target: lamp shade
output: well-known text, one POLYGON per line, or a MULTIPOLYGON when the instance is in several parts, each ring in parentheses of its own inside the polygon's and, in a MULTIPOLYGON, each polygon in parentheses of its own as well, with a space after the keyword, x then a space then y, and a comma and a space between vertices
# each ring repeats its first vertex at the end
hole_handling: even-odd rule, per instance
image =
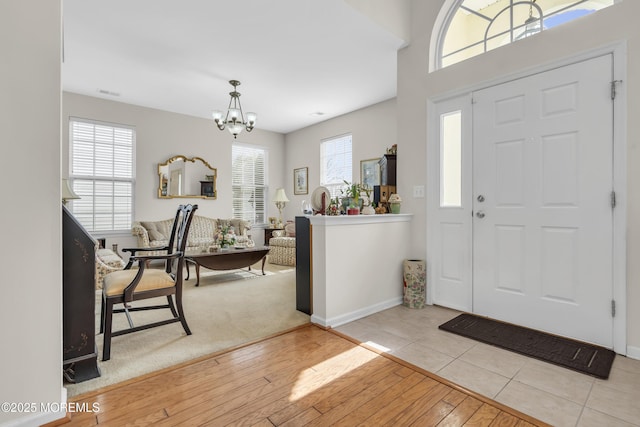
POLYGON ((273 202, 289 202, 289 200, 287 197, 283 188, 280 188, 276 190, 275 198, 274 196, 273 202))

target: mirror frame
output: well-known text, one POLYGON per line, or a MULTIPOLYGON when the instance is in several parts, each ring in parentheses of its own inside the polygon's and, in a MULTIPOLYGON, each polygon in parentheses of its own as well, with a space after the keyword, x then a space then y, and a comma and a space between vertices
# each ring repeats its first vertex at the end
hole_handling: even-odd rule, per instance
POLYGON ((158 198, 162 199, 183 198, 217 199, 217 168, 213 168, 207 161, 199 157, 188 158, 188 157, 181 155, 177 155, 168 159, 163 163, 159 163, 157 167, 159 187, 158 188, 158 198), (212 171, 213 179, 213 196, 199 195, 168 195, 170 194, 163 195, 162 187, 163 175, 161 168, 170 166, 170 164, 180 160, 187 162, 195 163, 197 161, 201 161, 204 165, 206 167, 212 171))

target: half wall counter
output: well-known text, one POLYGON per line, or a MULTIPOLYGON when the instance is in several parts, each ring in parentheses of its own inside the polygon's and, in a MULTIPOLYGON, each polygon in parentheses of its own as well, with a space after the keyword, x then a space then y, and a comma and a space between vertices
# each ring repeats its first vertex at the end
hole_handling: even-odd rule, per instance
POLYGON ((310 255, 311 322, 327 327, 335 327, 400 304, 403 298, 403 261, 409 257, 413 214, 385 214, 381 215, 328 216, 309 216, 310 255))

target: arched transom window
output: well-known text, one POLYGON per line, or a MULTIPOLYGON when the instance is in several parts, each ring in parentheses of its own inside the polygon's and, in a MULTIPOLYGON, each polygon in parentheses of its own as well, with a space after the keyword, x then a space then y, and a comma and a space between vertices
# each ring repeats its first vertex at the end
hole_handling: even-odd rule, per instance
POLYGON ((565 23, 609 6, 620 0, 459 0, 454 2, 443 24, 439 39, 437 64, 435 68, 442 68, 545 30, 565 23))

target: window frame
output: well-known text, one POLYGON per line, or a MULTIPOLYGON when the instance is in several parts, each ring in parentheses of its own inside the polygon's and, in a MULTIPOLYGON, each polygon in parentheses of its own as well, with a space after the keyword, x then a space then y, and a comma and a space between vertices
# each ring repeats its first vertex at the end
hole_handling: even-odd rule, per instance
MULTIPOLYGON (((445 56, 452 56, 464 51, 482 45, 483 51, 460 60, 443 65, 445 58, 444 47, 451 24, 460 9, 466 9, 469 13, 480 16, 488 21, 487 31, 493 24, 494 19, 500 14, 517 5, 529 4, 529 0, 508 0, 508 5, 492 18, 471 9, 463 8, 464 0, 449 0, 444 3, 441 9, 432 34, 432 51, 430 72, 445 68, 511 43, 527 37, 513 35, 526 26, 522 24, 516 24, 510 21, 510 26, 499 34, 489 37, 493 40, 499 36, 509 36, 512 40, 495 48, 487 49, 487 32, 485 32, 484 37, 479 39, 449 53, 445 56), (435 47, 433 42, 435 39, 435 47)), ((553 18, 561 15, 588 1, 586 0, 567 0, 567 4, 561 5, 545 13, 539 5, 534 1, 532 5, 536 12, 540 12, 540 21, 541 25, 549 18, 553 18)), ((594 9, 593 14, 614 5, 617 1, 611 0, 612 4, 606 5, 599 9, 594 9)), ((553 26, 559 26, 580 18, 579 16, 553 26)), ((543 31, 549 28, 541 28, 539 32, 543 31)))
MULTIPOLYGON (((265 146, 250 144, 239 142, 234 142, 232 146, 231 172, 232 206, 231 218, 248 220, 254 226, 265 226, 268 222, 269 207, 268 203, 269 187, 268 179, 269 153, 269 149, 265 146), (258 151, 262 152, 263 158, 263 181, 262 185, 241 183, 236 183, 235 150, 240 149, 250 151, 258 151), (236 200, 235 195, 236 186, 244 187, 263 188, 263 198, 262 221, 256 220, 259 210, 254 206, 252 217, 251 219, 247 219, 246 215, 239 215, 235 207, 236 200)), ((249 203, 253 203, 248 199, 238 199, 245 200, 249 203)))
MULTIPOLYGON (((70 116, 68 124, 69 136, 69 184, 80 199, 69 201, 68 208, 91 235, 109 236, 129 234, 135 218, 136 163, 136 142, 137 134, 135 126, 78 117, 70 116), (95 169, 96 158, 95 154, 96 142, 95 131, 96 127, 103 127, 110 128, 114 133, 119 130, 131 131, 130 144, 130 157, 126 156, 131 165, 130 177, 114 176, 118 174, 112 172, 111 176, 96 174, 95 169), (115 187, 119 183, 125 183, 129 188, 128 203, 123 204, 127 207, 123 214, 129 216, 126 220, 127 225, 120 227, 116 227, 117 223, 118 207, 113 205, 118 189, 113 188, 111 194, 112 207, 106 214, 111 216, 111 228, 107 229, 96 228, 96 219, 100 212, 96 213, 96 198, 95 193, 96 183, 111 183, 115 187), (92 158, 94 170, 92 174, 74 173, 75 154, 78 150, 76 140, 76 132, 73 127, 75 123, 93 126, 94 134, 91 142, 94 152, 92 158), (91 224, 86 221, 85 216, 77 211, 83 205, 82 196, 88 193, 81 190, 81 181, 91 182, 93 188, 90 194, 92 203, 90 210, 91 224)), ((111 164, 112 168, 115 164, 122 165, 122 159, 113 158, 111 164)), ((117 144, 115 134, 111 142, 111 147, 123 146, 123 144, 117 144)))
POLYGON ((321 140, 320 147, 320 185, 326 187, 329 191, 332 199, 341 196, 346 185, 343 181, 353 182, 353 136, 351 132, 327 138, 321 140), (340 141, 348 137, 349 139, 349 145, 348 160, 344 158, 342 162, 346 168, 348 165, 349 176, 344 172, 340 182, 328 182, 325 175, 326 171, 325 152, 328 143, 340 143, 340 141))

